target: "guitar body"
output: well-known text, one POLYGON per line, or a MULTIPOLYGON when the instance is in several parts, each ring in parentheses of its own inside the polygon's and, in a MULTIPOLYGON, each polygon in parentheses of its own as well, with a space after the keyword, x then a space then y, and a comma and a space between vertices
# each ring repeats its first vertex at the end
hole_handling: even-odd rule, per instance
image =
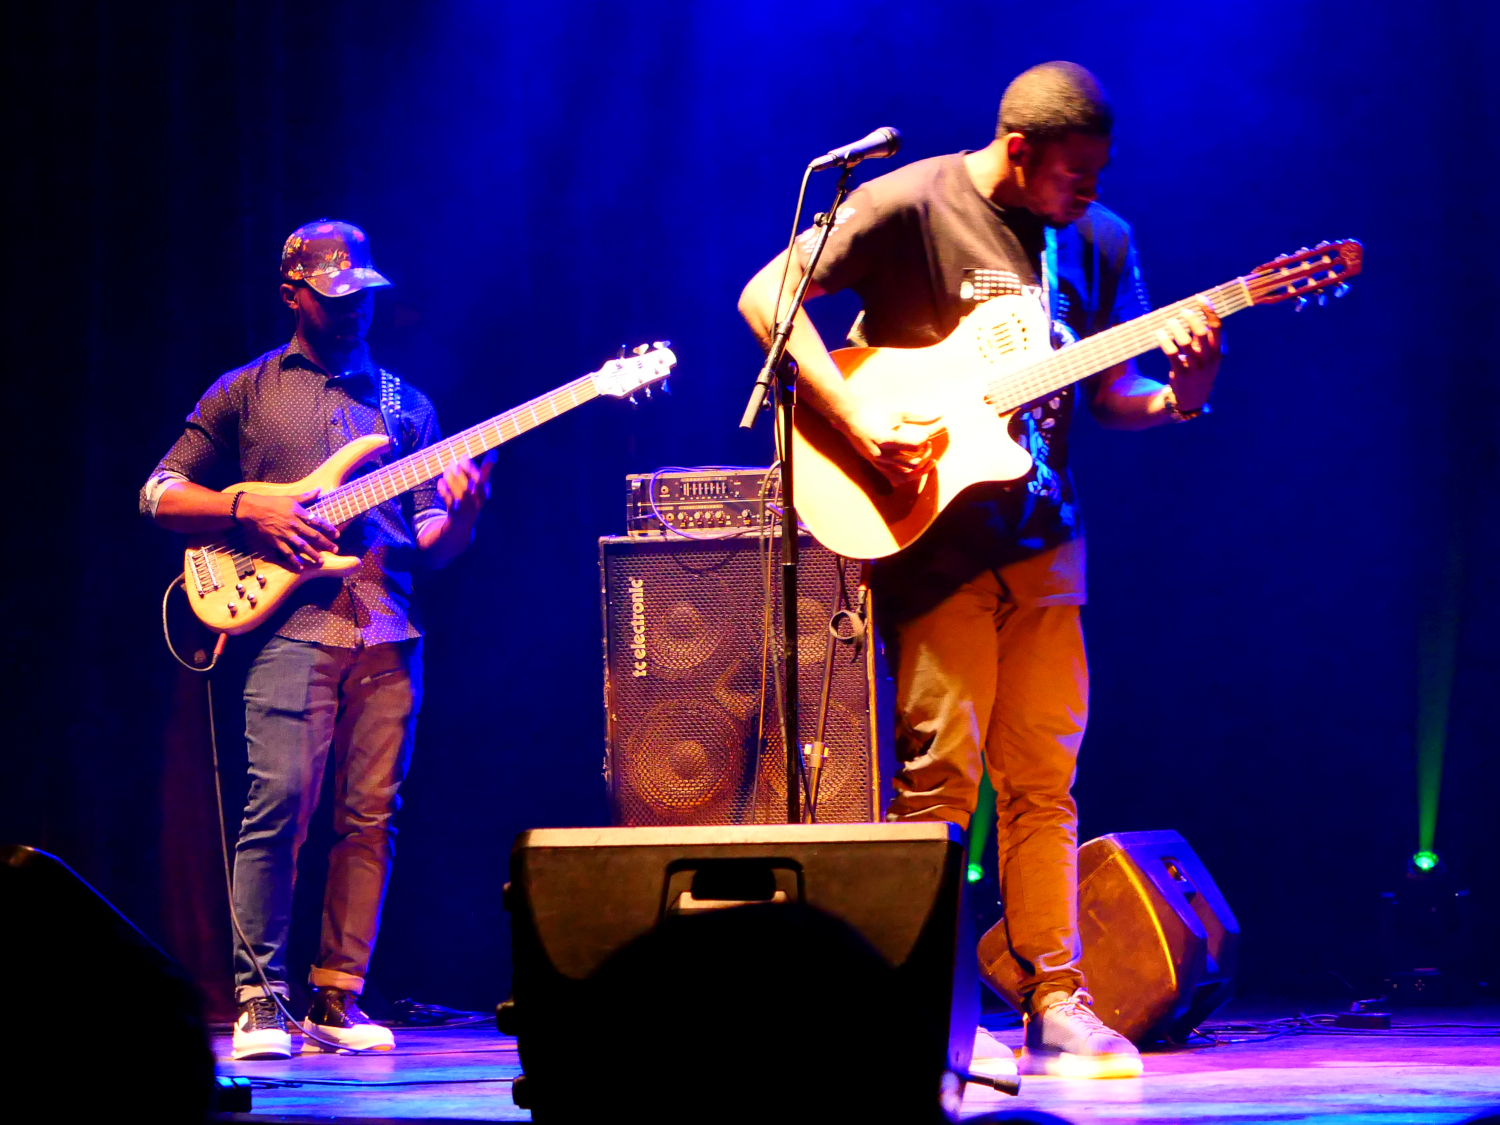
MULTIPOLYGON (((211 630, 236 636, 258 627, 302 584, 316 578, 342 575, 358 567, 359 558, 320 551, 321 563, 298 572, 257 553, 258 547, 243 532, 239 535, 214 533, 190 539, 184 560, 185 589, 196 616, 211 630)), ((356 439, 339 449, 312 473, 295 483, 244 482, 225 489, 224 493, 245 492, 263 495, 296 495, 316 489, 325 494, 342 484, 354 470, 384 452, 390 443, 385 435, 368 435, 356 439)))
POLYGON ((940 417, 944 429, 933 437, 934 456, 929 470, 896 487, 819 414, 811 410, 797 410, 794 437, 797 509, 800 518, 825 547, 848 558, 879 558, 895 553, 916 541, 960 492, 977 483, 1017 480, 1031 470, 1032 456, 1012 440, 1007 429, 1013 413, 1000 414, 984 400, 986 386, 1004 371, 1021 366, 1050 351, 1050 327, 1039 302, 1025 296, 1003 296, 980 304, 945 341, 925 348, 850 348, 831 353, 854 396, 872 406, 925 421, 940 417))

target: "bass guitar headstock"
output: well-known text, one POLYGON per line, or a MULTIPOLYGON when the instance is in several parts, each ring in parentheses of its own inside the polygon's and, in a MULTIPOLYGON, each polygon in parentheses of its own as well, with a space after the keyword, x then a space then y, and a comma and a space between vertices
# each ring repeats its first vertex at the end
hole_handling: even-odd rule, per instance
POLYGON ((641 344, 628 355, 624 354, 608 362, 590 376, 599 394, 619 398, 633 398, 635 391, 643 389, 648 398, 652 384, 665 383, 676 363, 676 356, 670 349, 670 341, 657 341, 650 345, 641 344))
POLYGON ((1326 303, 1328 293, 1341 298, 1348 290, 1348 280, 1359 274, 1362 268, 1363 246, 1357 240, 1345 239, 1327 242, 1286 255, 1260 266, 1242 279, 1254 305, 1271 304, 1294 299, 1299 312, 1315 295, 1319 304, 1326 303))

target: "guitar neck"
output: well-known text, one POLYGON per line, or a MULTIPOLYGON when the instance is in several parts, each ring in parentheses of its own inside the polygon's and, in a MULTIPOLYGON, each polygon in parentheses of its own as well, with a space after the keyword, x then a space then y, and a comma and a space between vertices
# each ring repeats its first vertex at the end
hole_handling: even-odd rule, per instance
POLYGON ((1223 317, 1250 307, 1254 302, 1244 279, 1236 278, 1213 289, 1120 324, 1053 352, 1040 361, 1020 367, 991 382, 986 389, 985 398, 999 413, 1005 413, 1160 346, 1155 334, 1175 315, 1206 300, 1223 317))
POLYGON ((474 458, 600 395, 593 375, 588 375, 394 462, 374 472, 352 479, 316 501, 310 509, 337 525, 441 475, 446 467, 461 458, 474 458))

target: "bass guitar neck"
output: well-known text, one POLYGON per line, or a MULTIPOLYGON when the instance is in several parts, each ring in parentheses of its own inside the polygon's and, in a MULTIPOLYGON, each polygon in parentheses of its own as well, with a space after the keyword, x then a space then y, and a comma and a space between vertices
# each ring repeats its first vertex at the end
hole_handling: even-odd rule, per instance
MULTIPOLYGON (((269 495, 297 495, 315 490, 321 493, 308 509, 336 526, 344 526, 362 513, 438 477, 447 466, 461 459, 476 457, 599 396, 626 397, 666 380, 677 359, 664 341, 606 363, 601 369, 374 471, 351 479, 351 473, 389 449, 390 438, 371 434, 348 443, 304 479, 291 483, 243 482, 224 490, 269 495)), ((238 526, 228 533, 189 541, 184 558, 184 585, 195 615, 212 631, 233 636, 252 631, 274 613, 299 586, 312 579, 346 574, 360 565, 360 558, 321 551, 318 562, 299 571, 286 566, 283 559, 249 530, 238 526)))

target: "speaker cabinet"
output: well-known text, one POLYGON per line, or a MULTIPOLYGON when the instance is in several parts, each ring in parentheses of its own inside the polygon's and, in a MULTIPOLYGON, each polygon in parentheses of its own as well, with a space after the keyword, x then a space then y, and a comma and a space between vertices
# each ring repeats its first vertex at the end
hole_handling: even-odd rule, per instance
MULTIPOLYGON (((778 537, 744 535, 712 540, 613 538, 600 539, 607 747, 605 769, 613 822, 623 826, 777 823, 786 819, 785 764, 775 690, 783 661, 778 537), (769 608, 765 565, 769 554, 769 608)), ((857 605, 861 564, 838 557, 805 535, 799 540, 799 692, 802 740, 811 743, 816 733, 826 646, 833 646, 833 671, 824 740, 827 751, 819 787, 818 818, 822 823, 879 821, 889 796, 892 698, 867 601, 865 628, 852 628, 853 615, 841 616, 836 637, 829 626, 841 602, 857 605)))
POLYGON ((215 1096, 214 1061, 197 991, 181 968, 58 857, 23 845, 0 846, 0 989, 9 1010, 8 1033, 4 1038, 5 1101, 18 1120, 56 1121, 104 1118, 124 1100, 136 1100, 154 1122, 203 1122, 215 1096))
MULTIPOLYGON (((1184 838, 1174 831, 1115 833, 1089 841, 1078 850, 1079 928, 1082 945, 1082 967, 1096 1015, 1137 1044, 1164 1038, 1181 1039, 1231 999, 1237 960, 1238 924, 1210 875, 1184 838)), ((980 940, 979 955, 985 980, 1007 1000, 1018 1007, 1020 971, 1006 948, 1003 920, 980 940)))
POLYGON ((525 1079, 516 1086, 516 1101, 541 1120, 597 1119, 614 1104, 648 1108, 660 1120, 937 1120, 933 1113, 892 1118, 885 1112, 898 1103, 935 1109, 944 1071, 967 1069, 979 1010, 972 927, 965 901, 963 832, 944 823, 533 830, 517 837, 505 897, 512 931, 513 997, 498 1013, 501 1031, 516 1034, 525 1079))

